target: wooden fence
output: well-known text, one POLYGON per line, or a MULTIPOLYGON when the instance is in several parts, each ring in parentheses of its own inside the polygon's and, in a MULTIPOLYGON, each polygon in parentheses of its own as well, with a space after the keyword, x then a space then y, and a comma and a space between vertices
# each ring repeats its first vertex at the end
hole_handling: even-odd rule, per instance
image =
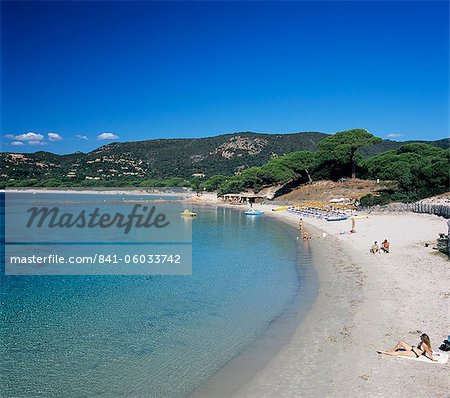
POLYGON ((375 212, 411 212, 420 213, 433 214, 449 219, 450 217, 450 205, 446 205, 430 204, 419 202, 413 203, 397 203, 380 206, 378 205, 369 207, 363 206, 358 206, 358 210, 363 211, 368 213, 375 212))

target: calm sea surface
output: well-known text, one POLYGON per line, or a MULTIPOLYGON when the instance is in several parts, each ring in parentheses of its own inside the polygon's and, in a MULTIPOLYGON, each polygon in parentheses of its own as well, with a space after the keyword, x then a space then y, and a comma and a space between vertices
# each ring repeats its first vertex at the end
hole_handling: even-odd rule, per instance
MULTIPOLYGON (((0 320, 0 372, 2 376, 0 395, 6 397, 171 397, 184 396, 202 383, 262 334, 271 322, 286 311, 302 287, 302 263, 309 266, 310 255, 296 238, 296 231, 279 222, 264 217, 247 217, 238 211, 223 208, 200 207, 192 209, 200 214, 193 221, 193 275, 187 276, 0 276, 1 315, 0 320)), ((73 200, 76 195, 60 194, 57 199, 73 200)), ((110 201, 112 196, 97 196, 91 200, 110 201)), ((183 205, 173 203, 173 211, 183 211, 183 205)), ((0 220, 3 230, 3 214, 0 220)))

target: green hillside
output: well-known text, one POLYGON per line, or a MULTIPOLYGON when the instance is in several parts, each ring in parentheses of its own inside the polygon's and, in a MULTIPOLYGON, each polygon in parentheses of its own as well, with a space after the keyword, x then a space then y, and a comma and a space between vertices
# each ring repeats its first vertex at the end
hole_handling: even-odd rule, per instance
MULTIPOLYGON (((250 168, 263 165, 272 160, 287 154, 300 151, 317 151, 319 143, 330 135, 318 132, 304 132, 292 134, 261 134, 249 132, 241 132, 204 138, 182 139, 164 139, 130 142, 113 142, 86 154, 79 152, 67 155, 59 155, 41 151, 31 154, 21 154, 4 152, 0 154, 1 167, 0 178, 2 186, 130 186, 159 184, 160 180, 169 180, 166 184, 182 185, 184 180, 192 180, 196 175, 203 180, 215 175, 232 176, 250 168)), ((395 150, 407 143, 388 140, 382 141, 360 149, 359 153, 364 159, 391 150, 395 150)), ((444 149, 449 147, 449 139, 434 141, 419 141, 423 143, 444 149)))
POLYGON ((217 174, 231 175, 245 168, 262 165, 272 158, 300 150, 316 150, 319 142, 328 135, 315 132, 308 132, 292 134, 262 134, 243 132, 212 137, 192 139, 163 139, 133 142, 115 142, 101 147, 87 154, 78 153, 67 155, 57 155, 46 152, 37 152, 33 154, 21 154, 1 153, 2 164, 1 173, 2 180, 11 185, 33 179, 40 181, 55 179, 62 181, 64 185, 83 184, 90 181, 97 181, 97 185, 102 185, 100 181, 107 185, 122 184, 133 179, 166 179, 172 177, 191 178, 194 173, 203 174, 207 177, 217 174))

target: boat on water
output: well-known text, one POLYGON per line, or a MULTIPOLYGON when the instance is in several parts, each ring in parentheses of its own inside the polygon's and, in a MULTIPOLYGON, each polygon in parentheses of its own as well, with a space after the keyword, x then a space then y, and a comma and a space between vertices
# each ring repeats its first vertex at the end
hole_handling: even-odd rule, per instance
POLYGON ((253 209, 251 209, 247 211, 246 210, 245 215, 251 216, 262 215, 265 213, 263 211, 255 210, 253 209))
POLYGON ((198 214, 187 209, 185 209, 181 214, 180 212, 181 216, 186 217, 194 217, 198 214))

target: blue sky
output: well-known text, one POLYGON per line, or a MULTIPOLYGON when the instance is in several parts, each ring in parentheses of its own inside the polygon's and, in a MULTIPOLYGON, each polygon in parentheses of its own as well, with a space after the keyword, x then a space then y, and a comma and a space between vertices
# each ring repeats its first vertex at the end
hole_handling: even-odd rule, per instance
POLYGON ((446 138, 449 133, 448 101, 449 91, 449 7, 447 2, 354 2, 227 2, 127 2, 10 2, 2 2, 2 21, 1 139, 3 151, 33 152, 41 149, 59 153, 91 150, 112 140, 126 141, 159 138, 208 136, 239 131, 278 133, 317 131, 329 133, 352 128, 365 128, 377 136, 402 140, 446 138))

